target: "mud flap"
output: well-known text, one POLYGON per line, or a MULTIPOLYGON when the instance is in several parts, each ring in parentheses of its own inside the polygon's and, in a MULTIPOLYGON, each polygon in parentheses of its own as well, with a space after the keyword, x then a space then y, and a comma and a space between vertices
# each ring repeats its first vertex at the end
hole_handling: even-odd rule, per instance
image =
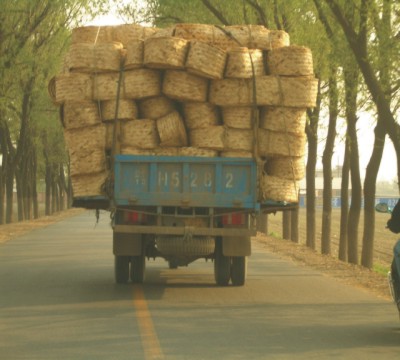
POLYGON ((114 255, 123 256, 138 256, 142 254, 142 234, 117 233, 113 232, 113 251, 114 255))
POLYGON ((400 274, 400 239, 395 245, 393 250, 394 252, 394 262, 397 272, 397 274, 400 274))
POLYGON ((249 237, 223 237, 222 240, 222 252, 224 256, 250 256, 251 254, 251 238, 249 237))

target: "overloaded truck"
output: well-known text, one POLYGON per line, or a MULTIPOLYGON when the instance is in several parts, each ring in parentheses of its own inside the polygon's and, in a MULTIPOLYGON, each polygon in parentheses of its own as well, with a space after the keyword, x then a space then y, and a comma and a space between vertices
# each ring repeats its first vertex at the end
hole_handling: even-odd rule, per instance
POLYGON ((256 234, 256 218, 258 214, 292 209, 297 206, 300 179, 304 176, 305 119, 306 109, 315 105, 317 81, 313 76, 311 52, 307 48, 289 45, 288 34, 253 25, 222 27, 200 24, 179 24, 167 29, 148 28, 132 24, 110 27, 86 27, 74 29, 62 72, 49 82, 49 92, 56 104, 60 106, 65 138, 70 157, 70 173, 74 195, 74 206, 92 209, 108 209, 112 215, 116 283, 144 282, 146 259, 164 258, 171 269, 187 265, 200 258, 213 261, 215 280, 218 285, 244 285, 246 277, 247 258, 251 253, 251 237, 256 234))

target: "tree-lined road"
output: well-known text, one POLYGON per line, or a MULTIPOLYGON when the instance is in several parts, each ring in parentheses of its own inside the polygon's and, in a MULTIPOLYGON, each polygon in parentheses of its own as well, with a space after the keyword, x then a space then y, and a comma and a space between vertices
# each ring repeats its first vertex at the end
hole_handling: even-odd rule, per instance
POLYGON ((398 359, 400 355, 400 326, 394 304, 361 290, 344 285, 320 273, 280 259, 254 242, 247 283, 244 287, 215 287, 212 262, 198 261, 186 268, 168 269, 166 262, 160 260, 147 262, 146 281, 144 285, 114 285, 111 233, 108 216, 104 213, 97 226, 93 213, 86 213, 32 232, 0 246, 0 359, 323 359, 327 358, 348 359, 398 359))

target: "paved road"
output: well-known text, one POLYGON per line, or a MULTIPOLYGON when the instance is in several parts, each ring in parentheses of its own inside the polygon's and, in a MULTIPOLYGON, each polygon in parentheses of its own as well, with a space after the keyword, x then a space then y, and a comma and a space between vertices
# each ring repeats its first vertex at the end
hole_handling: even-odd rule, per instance
POLYGON ((162 260, 148 262, 145 285, 115 285, 113 281, 113 261, 111 253, 111 234, 106 213, 96 227, 94 215, 88 212, 20 237, 0 246, 0 359, 255 359, 400 359, 400 325, 394 305, 362 290, 344 285, 317 272, 280 259, 256 244, 249 265, 249 277, 245 286, 219 288, 214 285, 212 263, 196 262, 187 268, 170 270, 162 260))

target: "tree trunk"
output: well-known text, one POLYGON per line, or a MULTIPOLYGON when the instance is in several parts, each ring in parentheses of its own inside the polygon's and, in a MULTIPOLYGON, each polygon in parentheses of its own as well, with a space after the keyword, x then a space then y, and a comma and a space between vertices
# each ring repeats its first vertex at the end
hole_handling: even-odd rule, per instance
POLYGON ((308 153, 306 169, 306 245, 315 250, 316 238, 316 224, 315 220, 316 216, 316 206, 315 202, 316 200, 315 173, 317 160, 318 138, 318 134, 317 136, 321 100, 321 96, 320 81, 318 87, 317 104, 313 111, 308 111, 309 124, 306 127, 306 131, 308 142, 308 153))
POLYGON ((34 219, 38 219, 40 215, 39 212, 39 206, 37 188, 37 179, 36 181, 37 175, 37 162, 36 151, 34 151, 32 161, 32 191, 33 211, 33 217, 34 219))
POLYGON ((340 228, 339 251, 339 259, 346 262, 348 261, 348 243, 347 239, 348 223, 349 197, 349 173, 350 169, 349 152, 349 140, 350 139, 346 138, 345 145, 345 151, 343 165, 342 169, 341 192, 341 199, 340 222, 340 228))
POLYGON ((364 227, 363 232, 361 265, 368 268, 373 268, 374 239, 375 221, 375 203, 376 181, 381 161, 385 140, 385 131, 381 125, 375 128, 375 138, 373 151, 366 170, 366 175, 364 183, 364 227))
POLYGON ((334 149, 336 134, 336 126, 338 114, 338 95, 336 74, 338 68, 334 65, 331 70, 331 74, 329 82, 329 123, 326 143, 322 159, 323 167, 323 179, 324 183, 323 188, 323 201, 322 224, 321 253, 324 254, 331 254, 331 226, 332 204, 332 158, 334 149))
POLYGON ((10 172, 7 173, 6 182, 6 223, 12 223, 13 221, 13 202, 14 182, 14 173, 10 171, 10 172))

